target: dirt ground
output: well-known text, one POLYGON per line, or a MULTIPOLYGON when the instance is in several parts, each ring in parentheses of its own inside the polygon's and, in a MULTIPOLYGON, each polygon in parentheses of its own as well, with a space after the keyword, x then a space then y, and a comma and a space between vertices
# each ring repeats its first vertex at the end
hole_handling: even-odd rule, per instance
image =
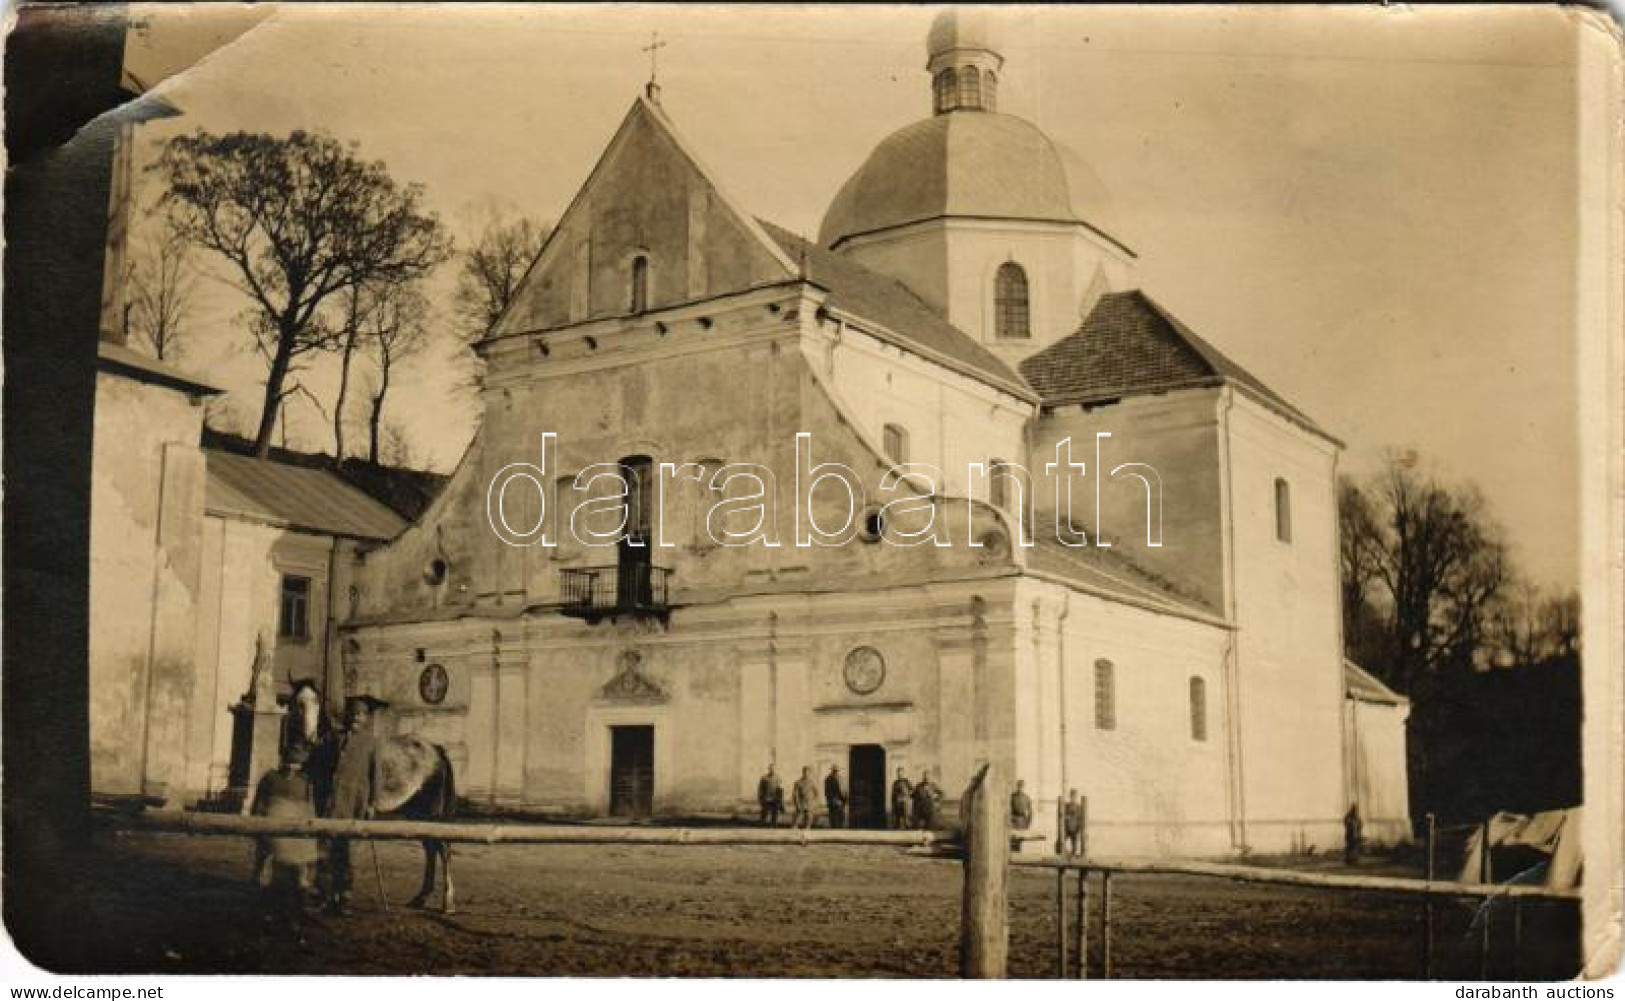
MULTIPOLYGON (((378 854, 389 911, 380 906, 369 846, 357 845, 357 904, 347 915, 313 917, 302 938, 265 922, 257 890, 248 883, 251 843, 239 838, 107 833, 98 836, 89 901, 76 906, 73 968, 123 972, 585 975, 603 976, 946 977, 955 975, 960 879, 958 862, 912 856, 890 848, 825 847, 457 846, 454 862, 460 912, 453 916, 405 908, 419 881, 422 854, 414 844, 379 843, 378 854)), ((1140 876, 1113 879, 1112 975, 1130 978, 1415 978, 1422 964, 1422 905, 1392 897, 1245 885, 1182 877, 1140 876)), ((1055 976, 1055 876, 1016 869, 1011 876, 1011 976, 1055 976)), ((1574 917, 1546 906, 1523 909, 1519 974, 1525 977, 1566 975, 1574 917)), ((1442 902, 1438 908, 1438 975, 1475 978, 1479 941, 1467 935, 1471 906, 1442 902)), ((1491 975, 1511 976, 1511 910, 1493 924, 1491 975)), ((1091 886, 1091 967, 1101 966, 1097 881, 1091 886)))

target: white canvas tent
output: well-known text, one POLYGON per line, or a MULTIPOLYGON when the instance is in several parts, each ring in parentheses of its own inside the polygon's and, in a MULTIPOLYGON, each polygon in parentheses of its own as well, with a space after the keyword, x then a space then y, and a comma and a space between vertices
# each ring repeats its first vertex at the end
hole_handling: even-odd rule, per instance
MULTIPOLYGON (((1580 808, 1574 808, 1544 812, 1529 816, 1500 811, 1489 819, 1489 847, 1528 847, 1548 855, 1546 862, 1530 871, 1518 882, 1536 882, 1554 889, 1577 888, 1582 864, 1580 808)), ((1468 839, 1466 858, 1458 881, 1472 883, 1482 882, 1484 842, 1484 827, 1478 827, 1468 839)))

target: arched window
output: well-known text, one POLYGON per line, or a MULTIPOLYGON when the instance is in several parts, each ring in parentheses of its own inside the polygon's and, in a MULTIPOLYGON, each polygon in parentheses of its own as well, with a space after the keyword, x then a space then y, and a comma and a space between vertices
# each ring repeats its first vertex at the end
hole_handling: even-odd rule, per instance
POLYGON ((649 264, 647 256, 641 254, 632 259, 630 277, 630 313, 641 314, 648 309, 648 274, 649 264))
MULTIPOLYGON (((725 464, 720 458, 704 457, 693 460, 695 464, 700 467, 693 533, 695 547, 702 550, 714 548, 718 543, 712 536, 709 521, 712 510, 726 499, 725 488, 712 485, 712 479, 725 464)), ((718 525, 718 534, 726 530, 727 525, 718 525)))
POLYGON ((996 110, 997 83, 997 76, 991 69, 983 72, 981 83, 981 107, 990 112, 996 110))
POLYGON ((978 69, 972 65, 960 68, 958 84, 958 108, 979 108, 981 104, 980 79, 978 69))
POLYGON ((1113 663, 1106 659, 1098 659, 1095 663, 1095 727, 1101 730, 1114 730, 1116 722, 1115 701, 1115 669, 1113 663))
POLYGON ((1287 481, 1281 478, 1275 478, 1274 485, 1276 531, 1277 539, 1284 543, 1290 543, 1292 535, 1291 518, 1290 487, 1287 481))
POLYGON ((619 460, 623 480, 626 486, 624 527, 627 535, 646 543, 651 533, 654 506, 653 461, 647 456, 628 456, 619 460))
POLYGON ((554 549, 552 555, 555 560, 566 560, 575 554, 576 548, 571 516, 574 510, 578 492, 574 490, 575 474, 556 477, 554 484, 554 493, 548 500, 552 505, 554 524, 554 549))
POLYGON ((884 426, 883 437, 883 448, 888 458, 895 464, 900 465, 908 462, 908 432, 902 426, 895 424, 888 424, 884 426))
POLYGON ((1030 337, 1028 283, 1024 269, 1014 261, 1008 261, 1000 265, 996 275, 995 300, 995 332, 999 338, 1024 339, 1030 337))
POLYGON ((935 111, 939 113, 945 112, 953 109, 956 87, 955 73, 952 67, 939 72, 934 79, 934 97, 935 111))
POLYGON ((1189 703, 1191 739, 1197 741, 1207 741, 1207 713, 1205 681, 1202 677, 1192 676, 1189 680, 1189 703))

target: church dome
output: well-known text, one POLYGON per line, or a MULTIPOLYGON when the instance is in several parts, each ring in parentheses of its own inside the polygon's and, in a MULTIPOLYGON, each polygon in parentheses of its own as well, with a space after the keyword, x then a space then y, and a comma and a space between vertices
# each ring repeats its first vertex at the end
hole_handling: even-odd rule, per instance
POLYGON ((882 141, 839 192, 825 215, 820 231, 820 243, 829 247, 846 237, 945 216, 1076 222, 1066 166, 1052 141, 1038 127, 1014 115, 969 110, 937 115, 901 129, 882 141))

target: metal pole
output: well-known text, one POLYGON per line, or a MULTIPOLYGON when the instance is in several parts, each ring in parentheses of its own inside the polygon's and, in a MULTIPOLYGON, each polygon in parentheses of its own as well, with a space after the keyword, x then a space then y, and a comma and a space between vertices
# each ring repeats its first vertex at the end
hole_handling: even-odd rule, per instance
POLYGON ((1111 980, 1112 969, 1111 956, 1111 874, 1109 870, 1102 872, 1102 979, 1111 980))
POLYGON ((1077 934, 1076 952, 1077 958, 1078 979, 1088 979, 1087 938, 1088 916, 1087 912, 1088 874, 1086 869, 1079 869, 1078 874, 1078 890, 1076 910, 1077 934))
POLYGON ((1056 974, 1058 979, 1066 979, 1068 975, 1068 919, 1066 903, 1066 870, 1059 867, 1056 871, 1056 913, 1057 935, 1056 943, 1057 955, 1057 963, 1056 974))
POLYGON ((1079 856, 1086 856, 1088 843, 1088 796, 1080 796, 1079 815, 1079 821, 1080 827, 1078 849, 1079 856))
MULTIPOLYGON (((1489 898, 1485 898, 1481 908, 1483 923, 1481 934, 1480 967, 1480 979, 1487 979, 1490 959, 1491 941, 1491 924, 1493 916, 1493 909, 1489 898)), ((1490 836, 1490 821, 1487 817, 1481 827, 1481 851, 1480 882, 1486 885, 1492 884, 1492 870, 1490 836)))
POLYGON ((1513 943, 1511 955, 1511 979, 1517 980, 1519 976, 1519 956, 1521 948, 1522 932, 1522 902, 1514 899, 1513 922, 1513 943))
MULTIPOLYGON (((1425 924, 1424 935, 1424 979, 1432 979, 1434 960, 1434 903, 1431 895, 1425 898, 1424 917, 1425 924)), ((1430 812, 1426 814, 1426 878, 1430 883, 1435 879, 1436 867, 1436 815, 1430 812)))

